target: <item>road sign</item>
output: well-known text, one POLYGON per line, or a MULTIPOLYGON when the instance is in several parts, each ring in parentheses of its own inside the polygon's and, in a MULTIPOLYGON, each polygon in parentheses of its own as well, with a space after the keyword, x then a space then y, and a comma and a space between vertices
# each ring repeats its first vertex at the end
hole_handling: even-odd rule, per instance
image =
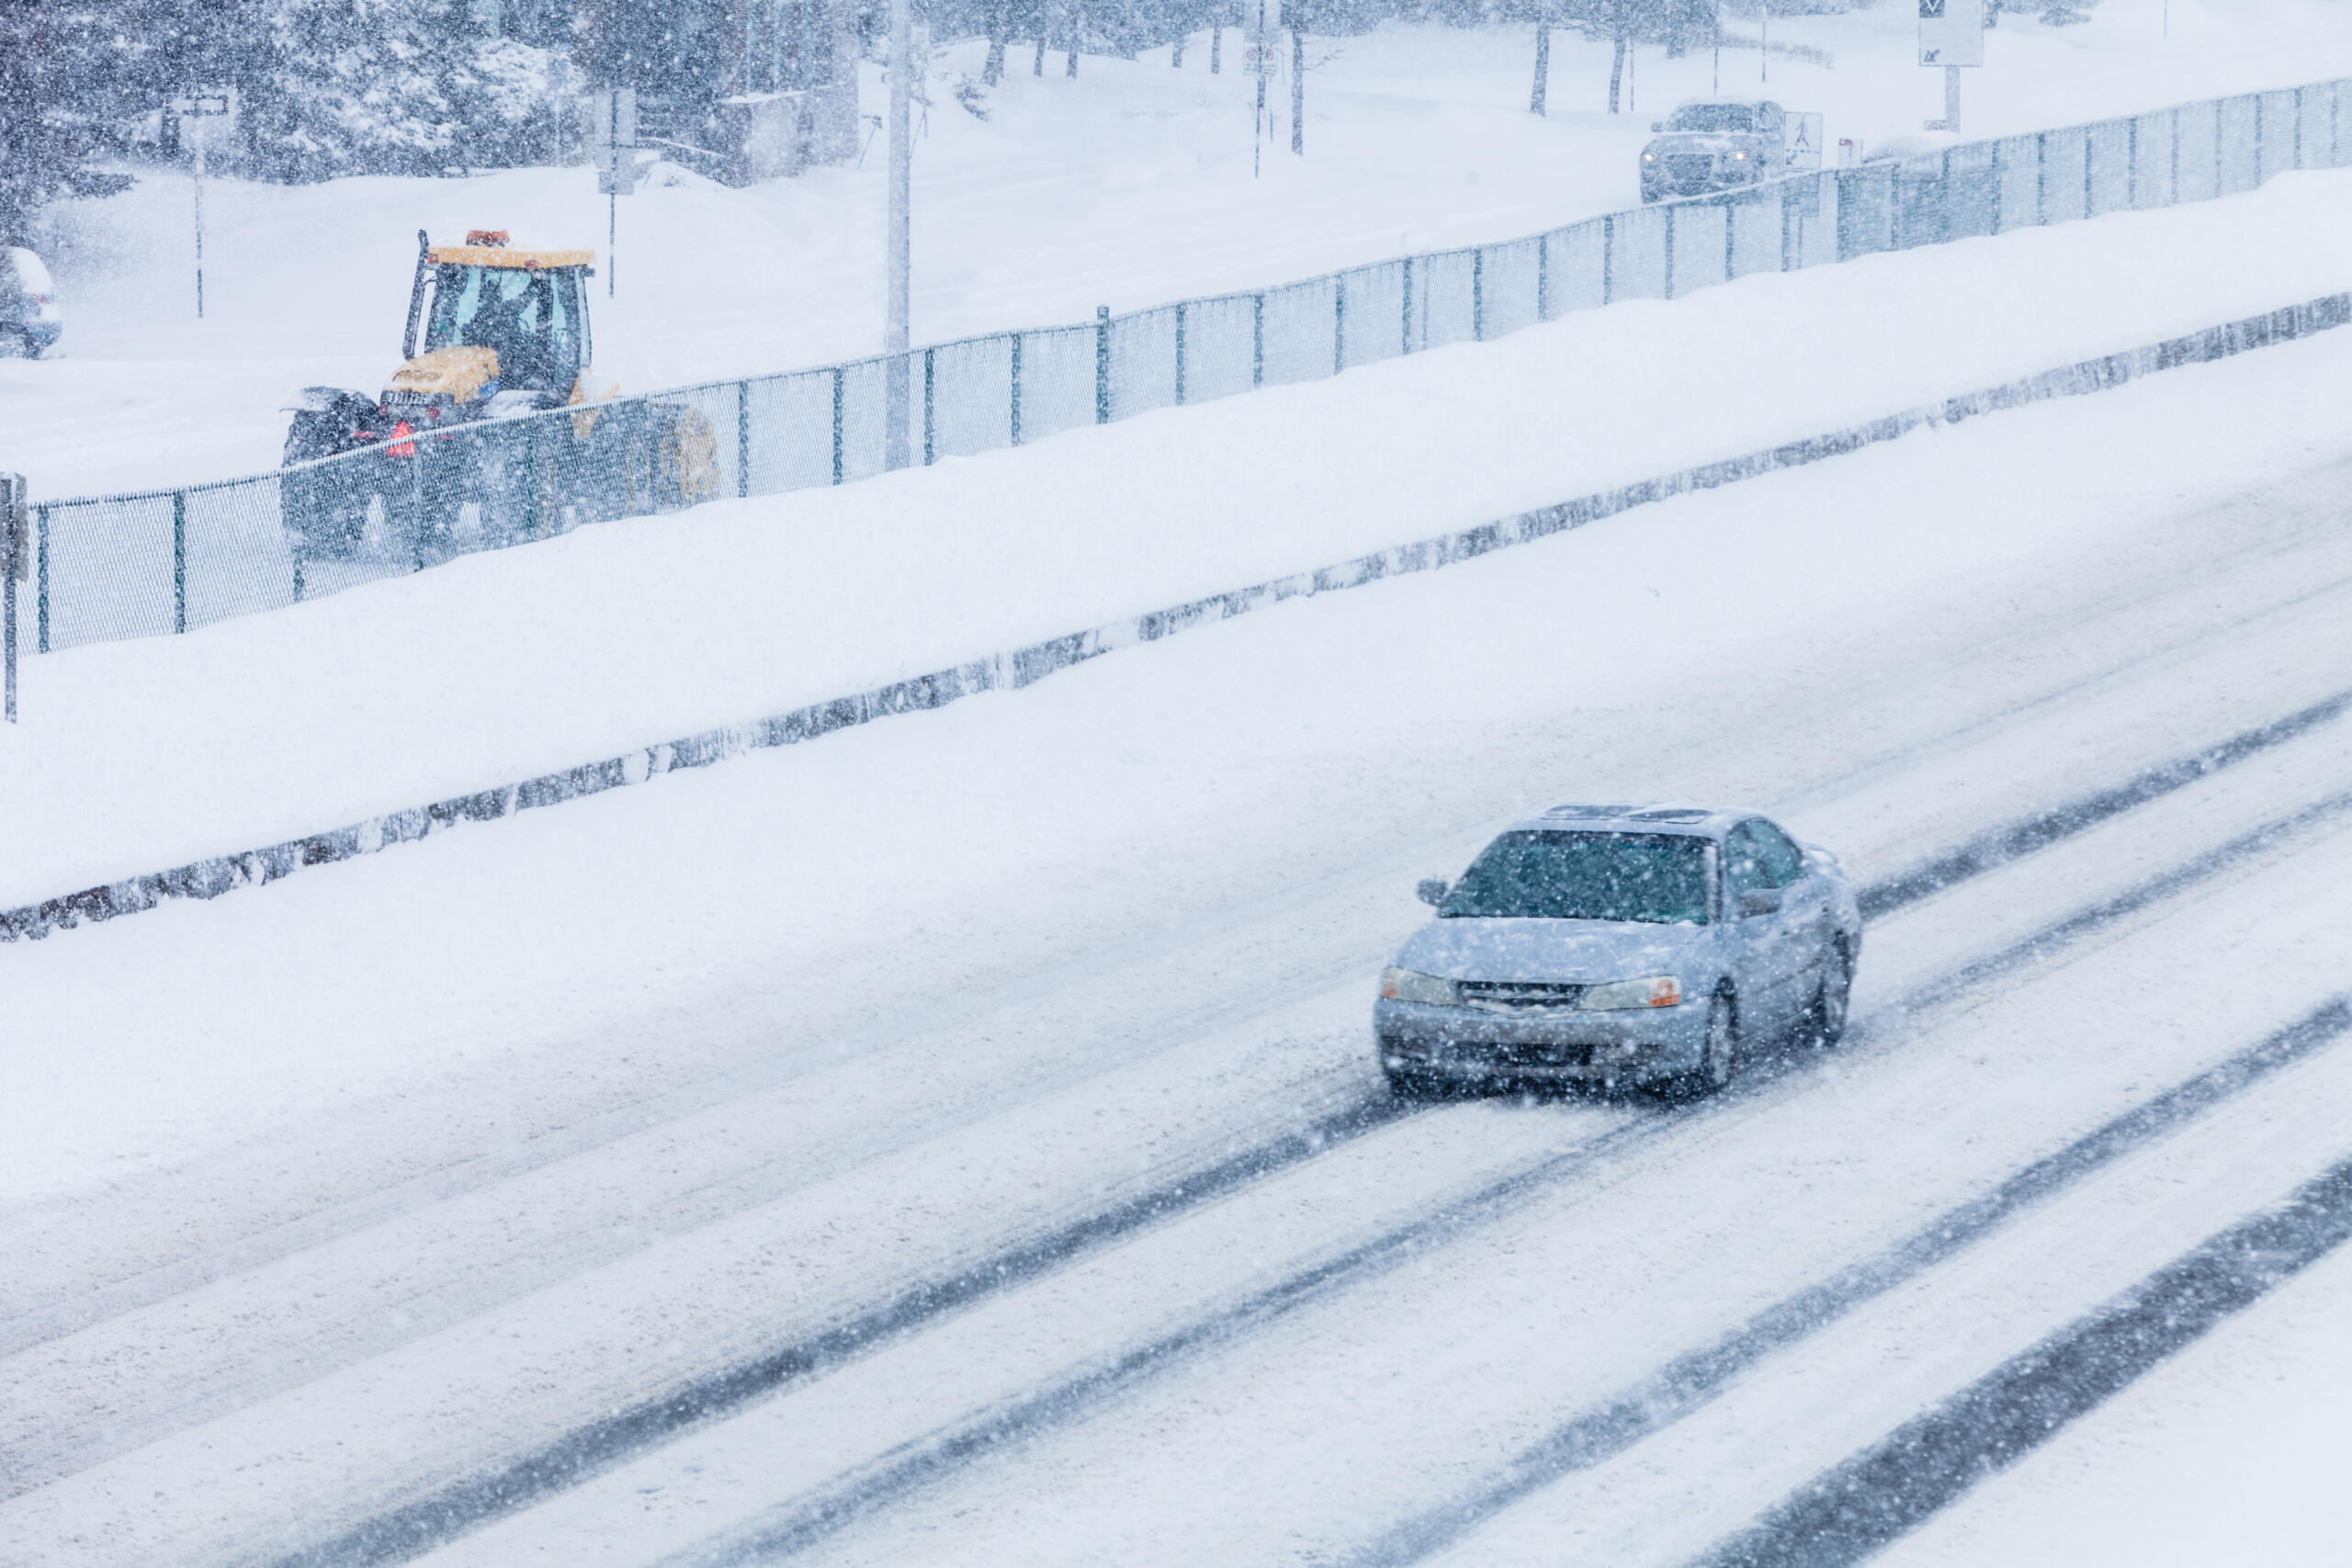
POLYGON ((606 195, 631 194, 643 178, 635 152, 638 138, 638 107, 635 88, 603 90, 592 96, 591 152, 598 171, 598 191, 606 195))
POLYGON ((210 138, 203 121, 228 118, 233 108, 233 94, 227 90, 196 88, 171 100, 170 109, 180 120, 183 137, 192 150, 193 209, 195 251, 196 313, 199 321, 204 317, 203 219, 202 195, 207 150, 210 138))
POLYGON ((1787 115, 1790 127, 1786 166, 1798 170, 1817 170, 1822 166, 1823 148, 1823 115, 1817 112, 1792 112, 1787 115))
POLYGON ((1982 66, 1984 60, 1984 0, 1918 0, 1918 63, 1923 66, 1940 67, 1982 66))

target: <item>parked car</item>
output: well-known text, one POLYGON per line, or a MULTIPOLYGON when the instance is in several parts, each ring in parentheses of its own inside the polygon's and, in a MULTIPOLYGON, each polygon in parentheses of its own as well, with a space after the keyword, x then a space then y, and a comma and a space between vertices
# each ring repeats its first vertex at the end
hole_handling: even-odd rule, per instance
POLYGON ((0 356, 38 357, 56 343, 62 332, 62 320, 50 272, 36 253, 21 246, 0 247, 0 356))
POLYGON ((1646 203, 1669 197, 1702 195, 1743 188, 1788 173, 1821 167, 1820 116, 1790 112, 1769 100, 1714 98, 1687 100, 1667 120, 1652 124, 1654 139, 1642 150, 1640 168, 1642 199, 1646 203))
POLYGON ((1836 857, 1752 813, 1687 806, 1564 805, 1514 825, 1487 847, 1457 881, 1424 880, 1418 891, 1438 914, 1406 942, 1382 978, 1374 1018, 1377 1054, 1392 1088, 1408 1096, 1448 1085, 1529 1082, 1650 1085, 1713 1092, 1733 1081, 1745 1050, 1759 1040, 1797 1035, 1833 1044, 1842 1033, 1862 931, 1855 895, 1836 857))

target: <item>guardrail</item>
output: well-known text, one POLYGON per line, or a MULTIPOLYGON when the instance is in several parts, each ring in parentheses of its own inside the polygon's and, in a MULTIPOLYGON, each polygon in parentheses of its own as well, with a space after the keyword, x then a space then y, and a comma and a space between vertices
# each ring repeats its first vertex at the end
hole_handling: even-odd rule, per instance
MULTIPOLYGON (((910 460, 922 463, 1030 442, 1078 426, 1289 382, 1460 342, 1483 340, 1626 299, 1674 297, 1736 278, 2124 210, 2164 207, 2248 191, 2280 172, 2352 162, 2352 82, 2337 80, 2173 107, 2149 113, 1767 182, 1733 193, 1614 213, 1514 241, 1393 259, 1275 288, 1185 301, 1076 325, 991 334, 913 350, 903 380, 910 460)), ((595 406, 452 429, 262 475, 175 489, 44 502, 34 509, 37 646, 41 652, 102 641, 176 632, 432 566, 463 553, 543 539, 594 521, 865 479, 885 471, 891 364, 878 357, 832 367, 695 386, 595 406)))

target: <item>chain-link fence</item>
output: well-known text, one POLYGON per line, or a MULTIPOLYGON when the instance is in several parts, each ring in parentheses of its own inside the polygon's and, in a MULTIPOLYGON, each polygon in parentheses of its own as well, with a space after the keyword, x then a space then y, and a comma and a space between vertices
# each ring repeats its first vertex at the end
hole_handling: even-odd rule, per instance
MULTIPOLYGON (((1380 359, 1490 337, 1623 299, 1670 298, 1734 278, 2133 209, 2157 208, 2249 190, 2282 170, 2340 166, 2352 141, 2352 82, 2332 80, 1768 182, 1745 190, 1608 215, 1524 239, 1374 264, 1273 288, 1178 303, 1082 325, 989 335, 925 348, 910 355, 901 431, 910 464, 1018 445, 1080 425, 1329 375, 1380 359)), ((136 494, 50 502, 35 511, 39 649, 185 630, 603 520, 868 478, 890 465, 890 366, 879 358, 820 369, 722 382, 582 408, 439 429, 262 476, 136 494)))

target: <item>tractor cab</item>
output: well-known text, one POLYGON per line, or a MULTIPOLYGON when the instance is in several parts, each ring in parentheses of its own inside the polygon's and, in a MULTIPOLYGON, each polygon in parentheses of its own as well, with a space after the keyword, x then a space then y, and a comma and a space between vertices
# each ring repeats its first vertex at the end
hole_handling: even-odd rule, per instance
POLYGON ((461 245, 434 245, 422 230, 400 364, 379 398, 349 388, 305 387, 291 402, 280 490, 284 524, 309 558, 346 558, 371 547, 396 549, 412 563, 614 516, 693 504, 718 494, 718 441, 709 418, 690 402, 654 399, 617 401, 617 388, 592 373, 586 280, 593 276, 593 251, 515 249, 504 231, 471 231, 461 245), (580 404, 568 418, 517 418, 580 404), (366 449, 375 456, 328 463, 366 449))
POLYGON ((513 249, 504 231, 473 231, 463 245, 432 245, 422 231, 401 366, 387 385, 382 404, 389 413, 438 423, 554 407, 574 400, 591 353, 584 282, 592 274, 593 252, 513 249))

